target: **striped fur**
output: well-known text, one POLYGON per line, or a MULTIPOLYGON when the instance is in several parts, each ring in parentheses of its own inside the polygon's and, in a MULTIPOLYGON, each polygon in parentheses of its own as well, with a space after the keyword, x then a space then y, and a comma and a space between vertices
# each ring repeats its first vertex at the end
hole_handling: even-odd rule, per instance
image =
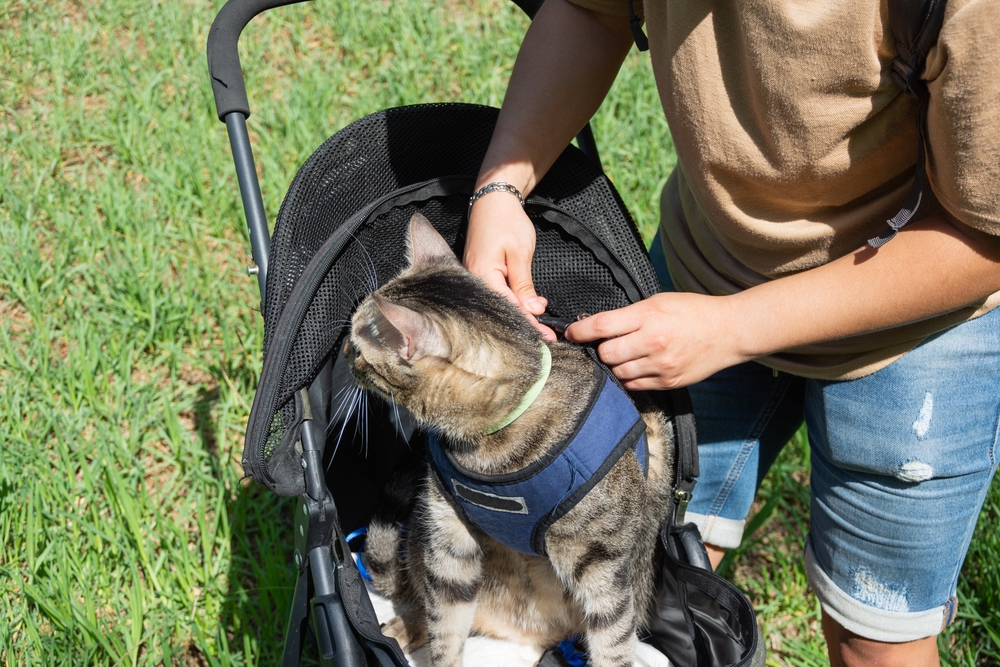
MULTIPOLYGON (((637 629, 642 627, 649 611, 655 571, 654 555, 658 530, 666 514, 672 478, 672 450, 666 417, 641 394, 635 397, 647 426, 650 468, 645 478, 634 457, 623 456, 578 505, 551 526, 546 537, 547 558, 514 552, 463 522, 440 492, 428 470, 419 483, 409 483, 416 500, 406 519, 408 531, 401 531, 402 517, 381 511, 370 526, 365 559, 377 587, 396 604, 398 616, 385 627, 409 651, 427 641, 433 667, 460 667, 464 642, 471 632, 548 647, 573 634, 584 634, 593 667, 624 667, 633 663, 637 629)), ((354 316, 348 354, 358 385, 398 401, 425 425, 443 431, 459 464, 475 472, 495 474, 520 470, 570 433, 581 416, 595 380, 590 359, 579 348, 563 343, 551 344, 552 370, 543 392, 527 411, 507 427, 487 437, 485 430, 510 412, 537 377, 540 358, 538 334, 517 309, 463 269, 446 244, 421 215, 411 220, 410 267, 363 303, 354 316)))

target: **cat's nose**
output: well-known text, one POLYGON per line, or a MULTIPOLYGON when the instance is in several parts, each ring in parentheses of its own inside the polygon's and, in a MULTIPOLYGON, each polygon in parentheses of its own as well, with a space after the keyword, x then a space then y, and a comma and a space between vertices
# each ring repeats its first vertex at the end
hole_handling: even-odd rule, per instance
POLYGON ((357 355, 357 351, 355 347, 351 344, 350 338, 347 338, 344 343, 343 348, 343 354, 348 360, 353 362, 357 355))

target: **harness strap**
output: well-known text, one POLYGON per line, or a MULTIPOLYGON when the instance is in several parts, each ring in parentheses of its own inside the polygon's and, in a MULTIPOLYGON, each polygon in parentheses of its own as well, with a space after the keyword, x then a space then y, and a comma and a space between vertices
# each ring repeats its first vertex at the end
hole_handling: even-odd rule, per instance
POLYGON ((513 473, 489 475, 469 471, 459 464, 434 433, 428 434, 428 449, 435 478, 442 493, 466 520, 506 546, 526 554, 545 555, 545 535, 549 527, 577 504, 610 470, 627 451, 632 450, 644 475, 648 474, 648 446, 645 433, 646 426, 630 398, 595 367, 595 375, 601 374, 590 398, 585 416, 571 435, 551 449, 544 457, 513 473))

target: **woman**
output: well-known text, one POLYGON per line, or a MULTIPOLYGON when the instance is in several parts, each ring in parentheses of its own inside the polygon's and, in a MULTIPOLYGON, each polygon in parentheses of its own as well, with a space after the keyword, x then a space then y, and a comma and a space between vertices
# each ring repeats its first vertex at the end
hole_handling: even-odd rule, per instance
MULTIPOLYGON (((929 85, 927 194, 917 219, 877 251, 865 245, 900 208, 911 185, 917 145, 914 104, 888 77, 895 49, 883 7, 871 0, 832 3, 647 0, 645 18, 653 69, 679 160, 662 194, 660 231, 650 251, 665 291, 630 307, 593 316, 568 328, 566 338, 578 342, 601 340, 600 355, 630 390, 689 386, 699 429, 701 477, 687 515, 698 523, 715 565, 738 542, 757 486, 780 449, 805 418, 813 452, 811 527, 805 556, 810 582, 823 606, 823 625, 833 665, 938 665, 936 634, 954 619, 956 580, 995 467, 1000 386, 1000 251, 1000 84, 990 69, 999 55, 998 0, 952 1, 923 77, 929 85)), ((544 295, 536 295, 529 273, 535 233, 513 191, 525 197, 601 103, 632 43, 627 0, 546 0, 524 41, 476 188, 499 182, 472 205, 465 258, 468 268, 533 316, 545 311, 544 295)))

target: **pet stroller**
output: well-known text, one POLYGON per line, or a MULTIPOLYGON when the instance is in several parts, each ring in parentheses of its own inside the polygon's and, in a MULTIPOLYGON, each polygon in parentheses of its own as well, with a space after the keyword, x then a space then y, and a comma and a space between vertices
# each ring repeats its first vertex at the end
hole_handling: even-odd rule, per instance
MULTIPOLYGON (((303 0, 229 0, 215 19, 208 40, 208 61, 218 115, 227 126, 249 231, 265 324, 264 364, 247 427, 243 464, 246 473, 280 496, 297 496, 294 531, 297 578, 281 664, 298 666, 307 636, 313 635, 321 663, 338 667, 404 667, 408 664, 395 639, 385 638, 344 536, 369 522, 383 484, 394 471, 424 464, 425 437, 406 415, 375 401, 362 424, 339 408, 338 392, 349 382, 341 350, 353 310, 370 291, 405 267, 404 237, 411 215, 423 212, 461 258, 468 202, 499 111, 469 104, 429 104, 383 110, 354 122, 323 143, 299 169, 284 200, 270 238, 246 126, 250 113, 237 48, 241 31, 257 13, 303 0), (343 439, 360 431, 368 442, 364 450, 343 439)), ((568 317, 622 307, 656 293, 658 282, 631 217, 613 186, 602 173, 589 125, 578 138, 581 149, 569 146, 527 200, 525 209, 536 227, 537 239, 532 271, 539 293, 548 296, 550 315, 568 317)), ((662 565, 655 592, 655 611, 643 640, 663 652, 676 667, 758 666, 764 664, 764 648, 750 603, 736 588, 712 572, 695 525, 683 522, 685 506, 698 474, 694 422, 686 389, 655 393, 670 418, 675 444, 675 498, 661 533, 662 565)), ((531 17, 543 0, 514 0, 531 17)))

